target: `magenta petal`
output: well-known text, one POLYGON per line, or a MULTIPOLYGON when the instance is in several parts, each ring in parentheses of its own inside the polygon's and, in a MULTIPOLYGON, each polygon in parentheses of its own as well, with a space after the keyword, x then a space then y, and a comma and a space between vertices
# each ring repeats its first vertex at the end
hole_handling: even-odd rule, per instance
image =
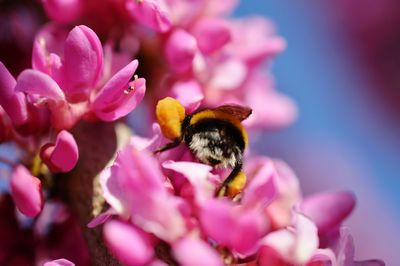
MULTIPOLYGON (((63 80, 63 73, 61 73, 62 63, 61 57, 63 57, 63 49, 66 37, 68 33, 65 27, 55 24, 48 24, 43 26, 36 36, 33 44, 32 55, 32 68, 39 71, 47 74, 51 76, 58 84, 62 84, 63 80)), ((62 85, 59 86, 63 87, 62 85)))
POLYGON ((234 206, 229 202, 225 200, 221 200, 211 199, 203 205, 203 207, 200 213, 200 220, 203 228, 207 235, 218 243, 222 245, 230 245, 231 231, 236 226, 235 217, 232 211, 234 206), (229 228, 229 230, 226 229, 229 228))
POLYGON ((256 253, 257 249, 260 247, 261 241, 267 230, 268 224, 265 219, 264 215, 257 210, 251 211, 248 210, 241 213, 237 216, 236 221, 236 225, 231 232, 231 236, 230 245, 232 249, 239 253, 243 256, 248 256, 256 253))
POLYGON ((75 264, 68 260, 64 259, 59 259, 51 261, 50 261, 43 264, 43 266, 75 266, 75 264))
POLYGON ((307 263, 305 266, 309 266, 316 265, 313 263, 324 263, 321 265, 337 265, 336 262, 336 257, 334 253, 331 249, 327 248, 323 249, 317 249, 313 256, 312 257, 307 263))
POLYGON ((142 100, 146 90, 145 81, 142 77, 131 82, 129 82, 133 75, 138 65, 138 61, 134 60, 113 76, 103 87, 97 95, 97 96, 93 103, 92 108, 96 115, 101 119, 105 121, 113 121, 126 115, 134 109, 142 100))
POLYGON ((223 266, 222 260, 218 253, 209 245, 202 240, 188 237, 182 239, 175 243, 172 248, 174 256, 178 262, 182 265, 189 266, 199 266, 203 265, 212 266, 223 266))
POLYGON ((56 102, 61 101, 65 101, 65 96, 63 92, 56 82, 49 76, 41 72, 34 70, 29 69, 25 70, 18 76, 15 91, 19 91, 24 92, 29 95, 36 99, 47 99, 52 100, 56 102))
POLYGON ((195 195, 198 202, 203 202, 208 199, 212 198, 215 191, 215 188, 212 183, 208 180, 208 176, 211 170, 212 170, 211 166, 199 163, 191 162, 183 162, 185 161, 177 162, 168 160, 162 163, 162 166, 167 169, 169 169, 179 173, 186 177, 189 182, 193 187, 195 191, 195 195))
POLYGON ((317 249, 319 244, 319 241, 317 233, 317 229, 313 222, 302 214, 296 213, 297 214, 294 228, 282 229, 269 233, 264 239, 264 244, 278 252, 283 259, 296 265, 300 265, 305 263, 310 260, 317 249))
POLYGON ((73 28, 66 39, 64 49, 64 69, 66 92, 68 95, 86 93, 85 89, 92 87, 97 83, 101 73, 103 65, 103 50, 100 41, 95 33, 88 27, 81 25, 73 28))
POLYGON ((171 27, 171 21, 167 10, 167 6, 164 0, 141 0, 139 1, 127 1, 126 7, 132 17, 137 20, 137 22, 154 30, 160 32, 164 32, 168 31, 171 27))
POLYGON ((7 69, 4 64, 0 61, 0 102, 2 106, 3 106, 6 101, 12 97, 14 93, 14 89, 16 85, 16 81, 15 79, 7 69))
POLYGON ((315 222, 318 228, 320 233, 326 232, 340 225, 345 218, 351 213, 355 206, 355 197, 353 193, 349 192, 334 192, 332 193, 322 193, 311 196, 304 199, 300 206, 301 211, 315 222))
POLYGON ((39 214, 43 207, 43 194, 41 188, 41 183, 39 179, 31 175, 29 171, 22 165, 18 165, 13 171, 10 178, 10 184, 11 194, 16 205, 19 211, 29 217, 34 217, 39 214))
POLYGON ((113 209, 111 208, 109 209, 103 213, 100 214, 91 220, 87 225, 88 228, 93 228, 98 226, 99 225, 103 224, 109 220, 113 215, 117 215, 118 213, 113 209))
POLYGON ((28 118, 28 113, 27 109, 25 96, 21 93, 13 93, 16 85, 16 81, 9 71, 7 69, 1 61, 0 63, 0 104, 6 112, 11 119, 14 125, 20 125, 26 122, 28 118))
POLYGON ((172 32, 167 41, 165 45, 165 53, 166 59, 168 63, 173 70, 177 72, 183 72, 188 70, 191 68, 193 60, 197 51, 197 43, 195 38, 190 34, 184 30, 178 29, 172 32))
MULTIPOLYGON (((232 90, 237 88, 243 84, 246 79, 248 75, 248 68, 244 63, 237 59, 232 58, 228 58, 222 62, 217 65, 213 71, 213 75, 209 82, 209 86, 219 89, 224 90, 232 90)), ((252 116, 248 117, 251 118, 252 116)))
POLYGON ((54 145, 45 145, 42 149, 40 154, 43 161, 44 161, 51 171, 56 172, 68 172, 72 170, 75 166, 78 160, 79 156, 78 148, 75 140, 73 136, 66 130, 62 130, 57 136, 56 141, 54 145))
POLYGON ((82 1, 78 0, 42 0, 43 5, 48 16, 54 21, 62 23, 68 23, 73 21, 78 18, 81 14, 83 6, 82 1))
POLYGON ((211 53, 219 49, 229 42, 231 37, 230 33, 230 29, 226 21, 222 19, 209 18, 207 19, 203 19, 198 22, 195 26, 193 30, 193 34, 196 39, 198 43, 198 46, 202 53, 206 54, 211 53))
POLYGON ((353 266, 354 264, 354 251, 355 253, 354 246, 354 242, 352 236, 351 236, 348 228, 344 227, 340 229, 340 241, 336 253, 337 251, 337 260, 341 265, 346 266, 353 266))
POLYGON ((204 98, 204 93, 203 95, 202 89, 199 83, 195 80, 190 80, 188 81, 183 81, 177 82, 172 86, 171 91, 173 93, 173 97, 179 101, 185 109, 186 113, 192 113, 200 106, 201 102, 204 98))
POLYGON ((154 248, 151 244, 149 236, 135 228, 134 226, 118 221, 114 220, 109 222, 104 225, 103 233, 107 245, 115 256, 125 265, 129 265, 135 266, 146 265, 152 258, 154 254, 153 253, 154 248))
POLYGON ((267 206, 278 194, 278 190, 274 180, 277 178, 277 173, 273 164, 272 161, 266 161, 263 165, 257 172, 246 187, 244 191, 244 195, 242 199, 242 204, 252 206, 257 205, 263 207, 267 206))
POLYGON ((169 194, 164 184, 165 177, 162 174, 157 160, 150 154, 145 151, 137 151, 129 144, 126 148, 120 151, 113 166, 104 171, 100 177, 105 199, 121 216, 128 218, 145 231, 155 234, 159 238, 169 242, 175 240, 184 234, 186 230, 185 226, 185 222, 179 208, 180 203, 177 198, 169 194))

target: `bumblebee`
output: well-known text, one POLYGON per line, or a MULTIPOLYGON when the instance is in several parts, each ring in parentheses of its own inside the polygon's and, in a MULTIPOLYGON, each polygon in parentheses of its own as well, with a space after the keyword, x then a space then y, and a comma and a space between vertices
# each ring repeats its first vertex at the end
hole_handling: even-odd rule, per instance
POLYGON ((199 161, 217 168, 232 168, 231 172, 222 184, 217 193, 218 197, 226 195, 232 197, 240 193, 244 186, 246 181, 246 177, 242 171, 243 161, 243 153, 248 143, 248 139, 247 134, 241 122, 250 116, 252 112, 250 108, 237 105, 223 105, 216 108, 210 108, 198 110, 191 114, 185 114, 185 109, 175 98, 167 97, 158 102, 156 108, 156 117, 164 136, 172 141, 166 145, 156 150, 155 153, 162 152, 177 147, 183 141, 199 161))

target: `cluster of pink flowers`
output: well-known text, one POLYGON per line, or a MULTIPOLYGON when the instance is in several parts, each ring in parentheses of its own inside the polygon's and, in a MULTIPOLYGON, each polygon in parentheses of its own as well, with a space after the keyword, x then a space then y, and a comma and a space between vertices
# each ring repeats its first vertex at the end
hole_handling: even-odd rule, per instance
POLYGON ((138 60, 133 60, 121 68, 117 69, 125 58, 116 60, 110 50, 104 55, 102 45, 96 34, 89 28, 85 26, 74 27, 69 33, 63 28, 51 24, 44 27, 37 35, 33 45, 32 62, 32 69, 25 69, 16 79, 10 74, 5 66, 0 62, 0 89, 2 142, 13 140, 27 153, 24 159, 28 165, 32 166, 31 172, 22 164, 17 164, 11 173, 10 182, 11 191, 16 204, 22 213, 32 217, 37 215, 43 207, 43 197, 40 182, 36 175, 40 174, 40 166, 43 162, 52 173, 67 172, 73 169, 78 160, 78 148, 74 138, 68 130, 72 128, 81 120, 94 120, 113 121, 131 112, 143 98, 145 91, 145 80, 137 77, 131 80, 138 65, 138 60), (36 156, 41 158, 38 166, 35 160, 38 160, 36 156))
MULTIPOLYGON (((15 222, 0 227, 0 235, 9 241, 0 244, 0 264, 33 262, 48 265, 88 265, 90 260, 76 220, 66 204, 52 198, 52 186, 42 187, 43 179, 54 178, 54 174, 70 172, 79 160, 79 148, 71 131, 82 120, 95 123, 116 121, 129 114, 142 100, 149 114, 154 113, 156 101, 166 96, 175 97, 190 114, 199 107, 213 107, 226 103, 235 103, 251 107, 254 113, 243 123, 247 129, 274 128, 288 125, 296 119, 297 110, 291 99, 275 90, 273 79, 265 70, 275 56, 285 49, 285 41, 276 34, 272 23, 261 17, 243 18, 228 17, 238 1, 186 0, 128 0, 86 1, 42 0, 42 6, 51 21, 40 28, 33 43, 31 68, 24 70, 15 78, 0 61, 0 143, 13 142, 19 151, 18 160, 0 159, 11 166, 8 182, 12 201, 6 193, 0 194, 0 226, 7 218, 15 222), (64 231, 63 238, 50 241, 48 229, 50 225, 64 231), (16 255, 19 246, 37 246, 25 257, 16 255), (19 212, 16 218, 12 210, 14 203, 19 212), (144 79, 135 75, 136 69, 144 79), (27 235, 23 227, 31 229, 27 235), (53 241, 63 242, 54 246, 53 241)), ((125 265, 370 265, 384 265, 379 261, 354 262, 354 246, 348 230, 341 224, 355 206, 354 196, 348 192, 333 192, 302 198, 298 178, 283 161, 247 154, 244 167, 248 182, 240 196, 233 199, 213 196, 227 173, 198 162, 184 145, 156 156, 152 152, 167 142, 153 118, 141 122, 153 128, 152 138, 132 136, 128 145, 119 152, 112 166, 103 170, 100 176, 102 194, 110 208, 89 222, 87 229, 102 225, 105 243, 115 257, 125 265)))
POLYGON ((233 199, 213 197, 226 174, 198 162, 185 146, 156 156, 151 152, 165 142, 157 124, 153 124, 155 135, 150 139, 133 136, 127 146, 119 152, 114 164, 102 172, 100 178, 104 197, 111 208, 97 217, 87 226, 92 227, 104 223, 104 235, 106 243, 118 259, 126 265, 306 265, 384 265, 381 261, 374 260, 355 262, 353 242, 347 228, 342 226, 342 222, 351 212, 355 205, 355 198, 351 192, 337 192, 323 193, 303 198, 300 191, 299 182, 293 172, 284 162, 260 156, 249 156, 246 161, 245 172, 249 180, 241 196, 233 199))

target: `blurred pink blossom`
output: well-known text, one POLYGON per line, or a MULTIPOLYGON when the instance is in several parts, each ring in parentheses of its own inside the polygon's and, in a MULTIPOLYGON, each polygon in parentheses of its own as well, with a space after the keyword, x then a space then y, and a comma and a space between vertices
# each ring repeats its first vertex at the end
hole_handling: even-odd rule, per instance
POLYGON ((78 148, 74 138, 68 131, 62 130, 57 136, 55 144, 49 143, 45 145, 41 148, 40 156, 43 161, 49 168, 53 173, 60 172, 68 172, 74 168, 78 160, 79 155, 78 152, 78 148))

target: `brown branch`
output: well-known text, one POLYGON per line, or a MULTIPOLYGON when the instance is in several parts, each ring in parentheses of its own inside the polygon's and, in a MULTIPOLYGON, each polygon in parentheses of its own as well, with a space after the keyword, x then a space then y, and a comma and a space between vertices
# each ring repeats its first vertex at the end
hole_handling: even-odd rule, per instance
POLYGON ((86 240, 88 247, 92 265, 120 265, 111 255, 104 244, 101 231, 101 226, 91 229, 86 226, 92 218, 102 211, 104 204, 104 200, 102 196, 98 178, 98 174, 106 167, 113 158, 117 149, 117 139, 116 124, 110 123, 98 123, 94 124, 86 122, 82 122, 73 129, 72 132, 77 142, 79 149, 79 160, 77 165, 74 170, 67 174, 56 178, 60 178, 59 189, 64 196, 68 205, 77 216, 81 226, 83 234, 86 240))

